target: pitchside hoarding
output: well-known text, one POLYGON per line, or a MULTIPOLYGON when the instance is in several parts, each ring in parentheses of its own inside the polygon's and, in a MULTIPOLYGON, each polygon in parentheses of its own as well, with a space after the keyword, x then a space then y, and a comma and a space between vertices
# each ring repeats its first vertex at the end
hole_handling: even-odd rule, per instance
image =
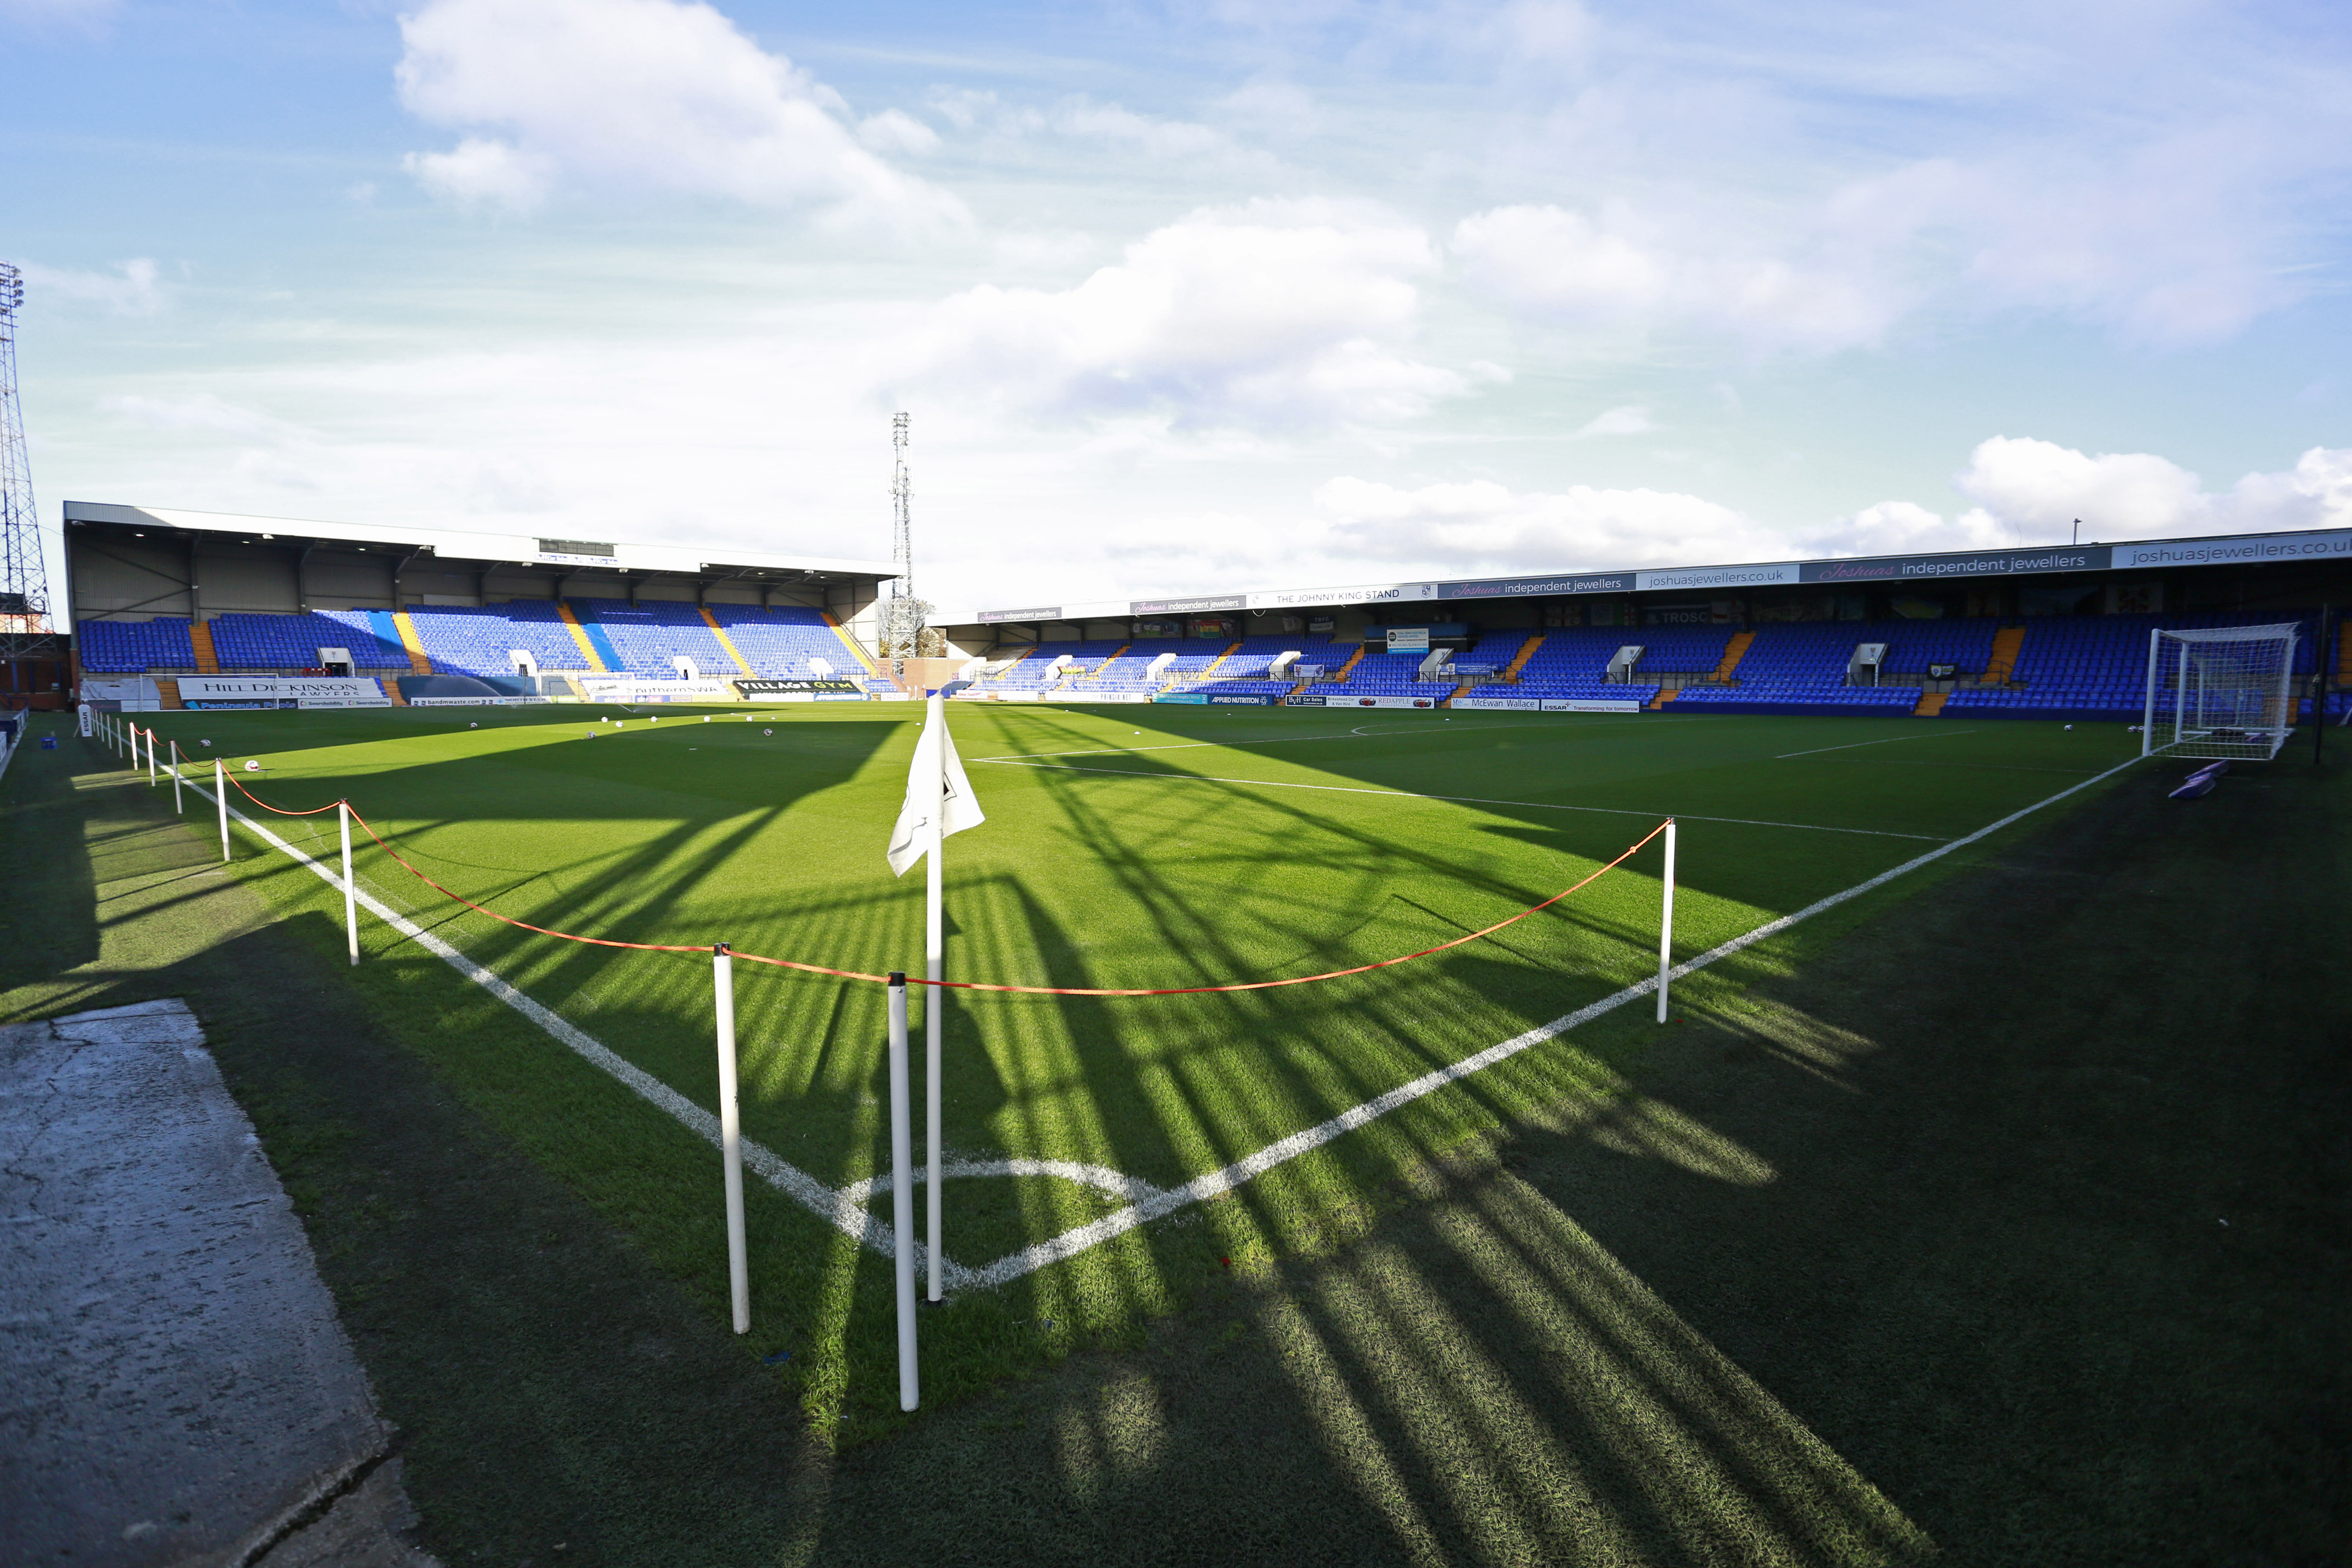
POLYGON ((367 678, 305 677, 284 678, 184 676, 177 680, 183 701, 194 707, 232 702, 270 704, 305 708, 387 708, 394 705, 377 680, 367 678))
POLYGON ((845 680, 739 679, 730 683, 744 699, 764 700, 798 695, 864 697, 865 693, 856 683, 845 680))

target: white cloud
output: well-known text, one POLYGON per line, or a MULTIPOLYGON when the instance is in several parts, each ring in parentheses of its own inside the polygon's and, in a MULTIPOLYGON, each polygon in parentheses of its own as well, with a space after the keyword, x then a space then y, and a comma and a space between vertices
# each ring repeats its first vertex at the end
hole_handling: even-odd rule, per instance
POLYGON ((1491 479, 1434 484, 1411 489, 1344 476, 1325 483, 1315 493, 1315 506, 1328 521, 1334 544, 1361 558, 1450 573, 1675 565, 1772 558, 1788 551, 1785 538, 1735 510, 1696 496, 1646 489, 1599 489, 1579 485, 1559 492, 1516 492, 1491 479))
POLYGON ((1578 437, 1643 435, 1654 432, 1659 428, 1652 419, 1648 408, 1639 405, 1622 405, 1606 410, 1573 433, 1578 437))
POLYGON ((64 26, 93 34, 101 32, 121 8, 121 0, 0 0, 0 20, 37 28, 64 26))
POLYGON ((153 313, 167 301, 157 262, 151 258, 141 258, 117 263, 110 273, 26 264, 21 268, 28 291, 52 293, 80 302, 97 305, 118 313, 132 315, 153 313))
POLYGON ((859 141, 878 153, 894 153, 920 156, 938 151, 941 138, 929 125, 894 108, 859 121, 857 131, 859 141))
POLYGON ((1897 500, 1878 503, 1823 527, 1796 530, 1790 538, 1797 553, 1818 556, 1852 556, 1923 552, 1988 548, 2014 543, 2012 530, 1979 509, 1972 509, 1951 520, 1915 502, 1897 500))
POLYGON ((1054 416, 1107 416, 1160 410, 1185 426, 1239 420, 1282 428, 1334 421, 1395 422, 1469 390, 1472 377, 1411 359, 1402 350, 1417 326, 1423 302, 1415 281, 1437 268, 1426 233, 1378 209, 1326 203, 1261 203, 1195 213, 1127 247, 1123 259, 1062 292, 982 286, 945 301, 912 349, 911 382, 945 386, 986 386, 1001 403, 1054 416))
POLYGON ((2196 474, 2159 456, 2143 453, 2091 455, 2039 439, 1996 437, 1978 444, 1968 465, 1953 476, 1953 488, 1974 504, 1950 519, 1911 501, 1885 501, 1818 529, 1800 529, 1791 537, 1807 553, 1869 554, 2063 543, 2074 540, 2077 519, 2083 542, 2203 534, 2352 527, 2352 448, 2312 447, 2291 470, 2249 473, 2224 492, 2208 492, 2196 474))
MULTIPOLYGON (((445 197, 528 208, 572 182, 719 197, 763 206, 820 206, 839 219, 906 230, 965 220, 954 199, 889 166, 844 124, 841 98, 781 57, 764 52, 710 5, 667 0, 429 0, 400 23, 405 51, 394 72, 403 105, 426 122, 467 132, 455 151, 413 154, 408 166, 427 189, 445 197)), ((919 122, 880 120, 902 146, 919 122)))
POLYGON ((2132 539, 2185 533, 2352 526, 2352 448, 2311 448, 2291 471, 2247 474, 2225 492, 2207 492, 2197 475, 2157 455, 2104 454, 2096 457, 2042 440, 1997 437, 1978 445, 1968 467, 1954 476, 1953 485, 1991 519, 2014 530, 2023 542, 2048 542, 2069 538, 2074 520, 2080 518, 2085 540, 2132 539))
MULTIPOLYGON (((1265 172, 1276 166, 1265 153, 1244 147, 1219 129, 1196 121, 1150 116, 1078 94, 1045 105, 1009 104, 991 90, 941 88, 932 91, 929 102, 933 111, 962 132, 1007 138, 1055 138, 1093 144, 1190 170, 1206 164, 1240 165, 1265 172)), ((1279 97, 1244 100, 1246 105, 1279 111, 1279 97)))
POLYGON ((1678 322, 1725 332, 1755 348, 1822 352, 1878 342, 1907 307, 1906 292, 1873 270, 1867 247, 1829 247, 1841 260, 1801 261, 1754 251, 1692 249, 1696 236, 1677 237, 1658 222, 1613 205, 1597 218, 1557 205, 1496 207, 1458 223, 1450 247, 1464 258, 1466 279, 1521 310, 1585 323, 1644 331, 1678 322))

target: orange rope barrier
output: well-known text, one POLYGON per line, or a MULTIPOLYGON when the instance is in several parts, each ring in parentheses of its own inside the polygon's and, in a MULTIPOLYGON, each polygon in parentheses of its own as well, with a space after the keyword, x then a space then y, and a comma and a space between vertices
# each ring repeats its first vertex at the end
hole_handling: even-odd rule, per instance
MULTIPOLYGON (((1173 988, 1095 988, 1008 984, 905 977, 907 984, 1011 994, 1112 997, 1197 994, 1277 988, 1341 978, 1408 963, 1485 938, 1566 899, 1619 866, 1664 831, 1671 817, 1589 875, 1553 896, 1491 925, 1419 952, 1322 973, 1261 981, 1173 988)), ((354 806, 350 815, 367 835, 402 867, 435 890, 473 910, 510 926, 565 941, 619 949, 668 952, 709 952, 709 944, 658 944, 594 938, 542 927, 504 914, 456 893, 422 871, 384 840, 354 806)), ((887 975, 845 970, 747 952, 732 949, 735 959, 811 973, 883 984, 890 983, 887 975)), ((303 813, 267 805, 237 783, 240 793, 264 809, 284 816, 306 816, 334 809, 342 800, 303 813)))

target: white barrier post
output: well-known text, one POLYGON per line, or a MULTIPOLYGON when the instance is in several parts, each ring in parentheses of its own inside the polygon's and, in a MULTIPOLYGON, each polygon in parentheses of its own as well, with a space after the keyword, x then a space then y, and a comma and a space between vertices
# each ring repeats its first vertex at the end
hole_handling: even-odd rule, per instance
POLYGON ((1656 1021, 1662 1025, 1668 1021, 1668 974, 1671 965, 1676 845, 1676 825, 1671 818, 1664 827, 1664 837, 1656 1021))
POLYGON ((350 964, 356 966, 360 960, 355 909, 355 886, 353 874, 350 806, 347 800, 338 802, 344 902, 350 964))
POLYGON ((153 744, 156 736, 151 726, 146 731, 146 755, 150 786, 153 787, 157 781, 156 774, 156 759, 153 744))
POLYGON ((889 1074, 896 1284, 899 1363, 899 1388, 902 1412, 913 1412, 919 1405, 916 1289, 912 1250, 914 1226, 912 1195, 911 1112, 908 1079, 908 1010, 906 975, 901 972, 892 972, 888 978, 889 1074))
POLYGON ((748 1268, 740 1153, 734 1006, 730 944, 720 942, 713 946, 722 1156, 727 1237, 733 1329, 738 1335, 748 1332, 750 1322, 748 1268))
POLYGON ((181 759, 174 742, 167 743, 173 754, 169 764, 173 784, 175 814, 184 815, 182 795, 181 759))
POLYGON ((226 863, 231 858, 228 828, 228 809, 224 765, 221 759, 215 758, 215 792, 218 807, 219 832, 223 862, 226 863))

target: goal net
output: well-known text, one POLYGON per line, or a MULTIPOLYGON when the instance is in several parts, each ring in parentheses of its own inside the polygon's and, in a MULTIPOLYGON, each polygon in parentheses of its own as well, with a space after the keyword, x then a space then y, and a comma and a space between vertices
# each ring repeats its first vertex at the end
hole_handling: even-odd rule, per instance
POLYGON ((2293 687, 2298 626, 2291 624, 2193 630, 2153 630, 2151 636, 2143 735, 2143 754, 2266 761, 2273 756, 2294 731, 2298 705, 2293 687))

